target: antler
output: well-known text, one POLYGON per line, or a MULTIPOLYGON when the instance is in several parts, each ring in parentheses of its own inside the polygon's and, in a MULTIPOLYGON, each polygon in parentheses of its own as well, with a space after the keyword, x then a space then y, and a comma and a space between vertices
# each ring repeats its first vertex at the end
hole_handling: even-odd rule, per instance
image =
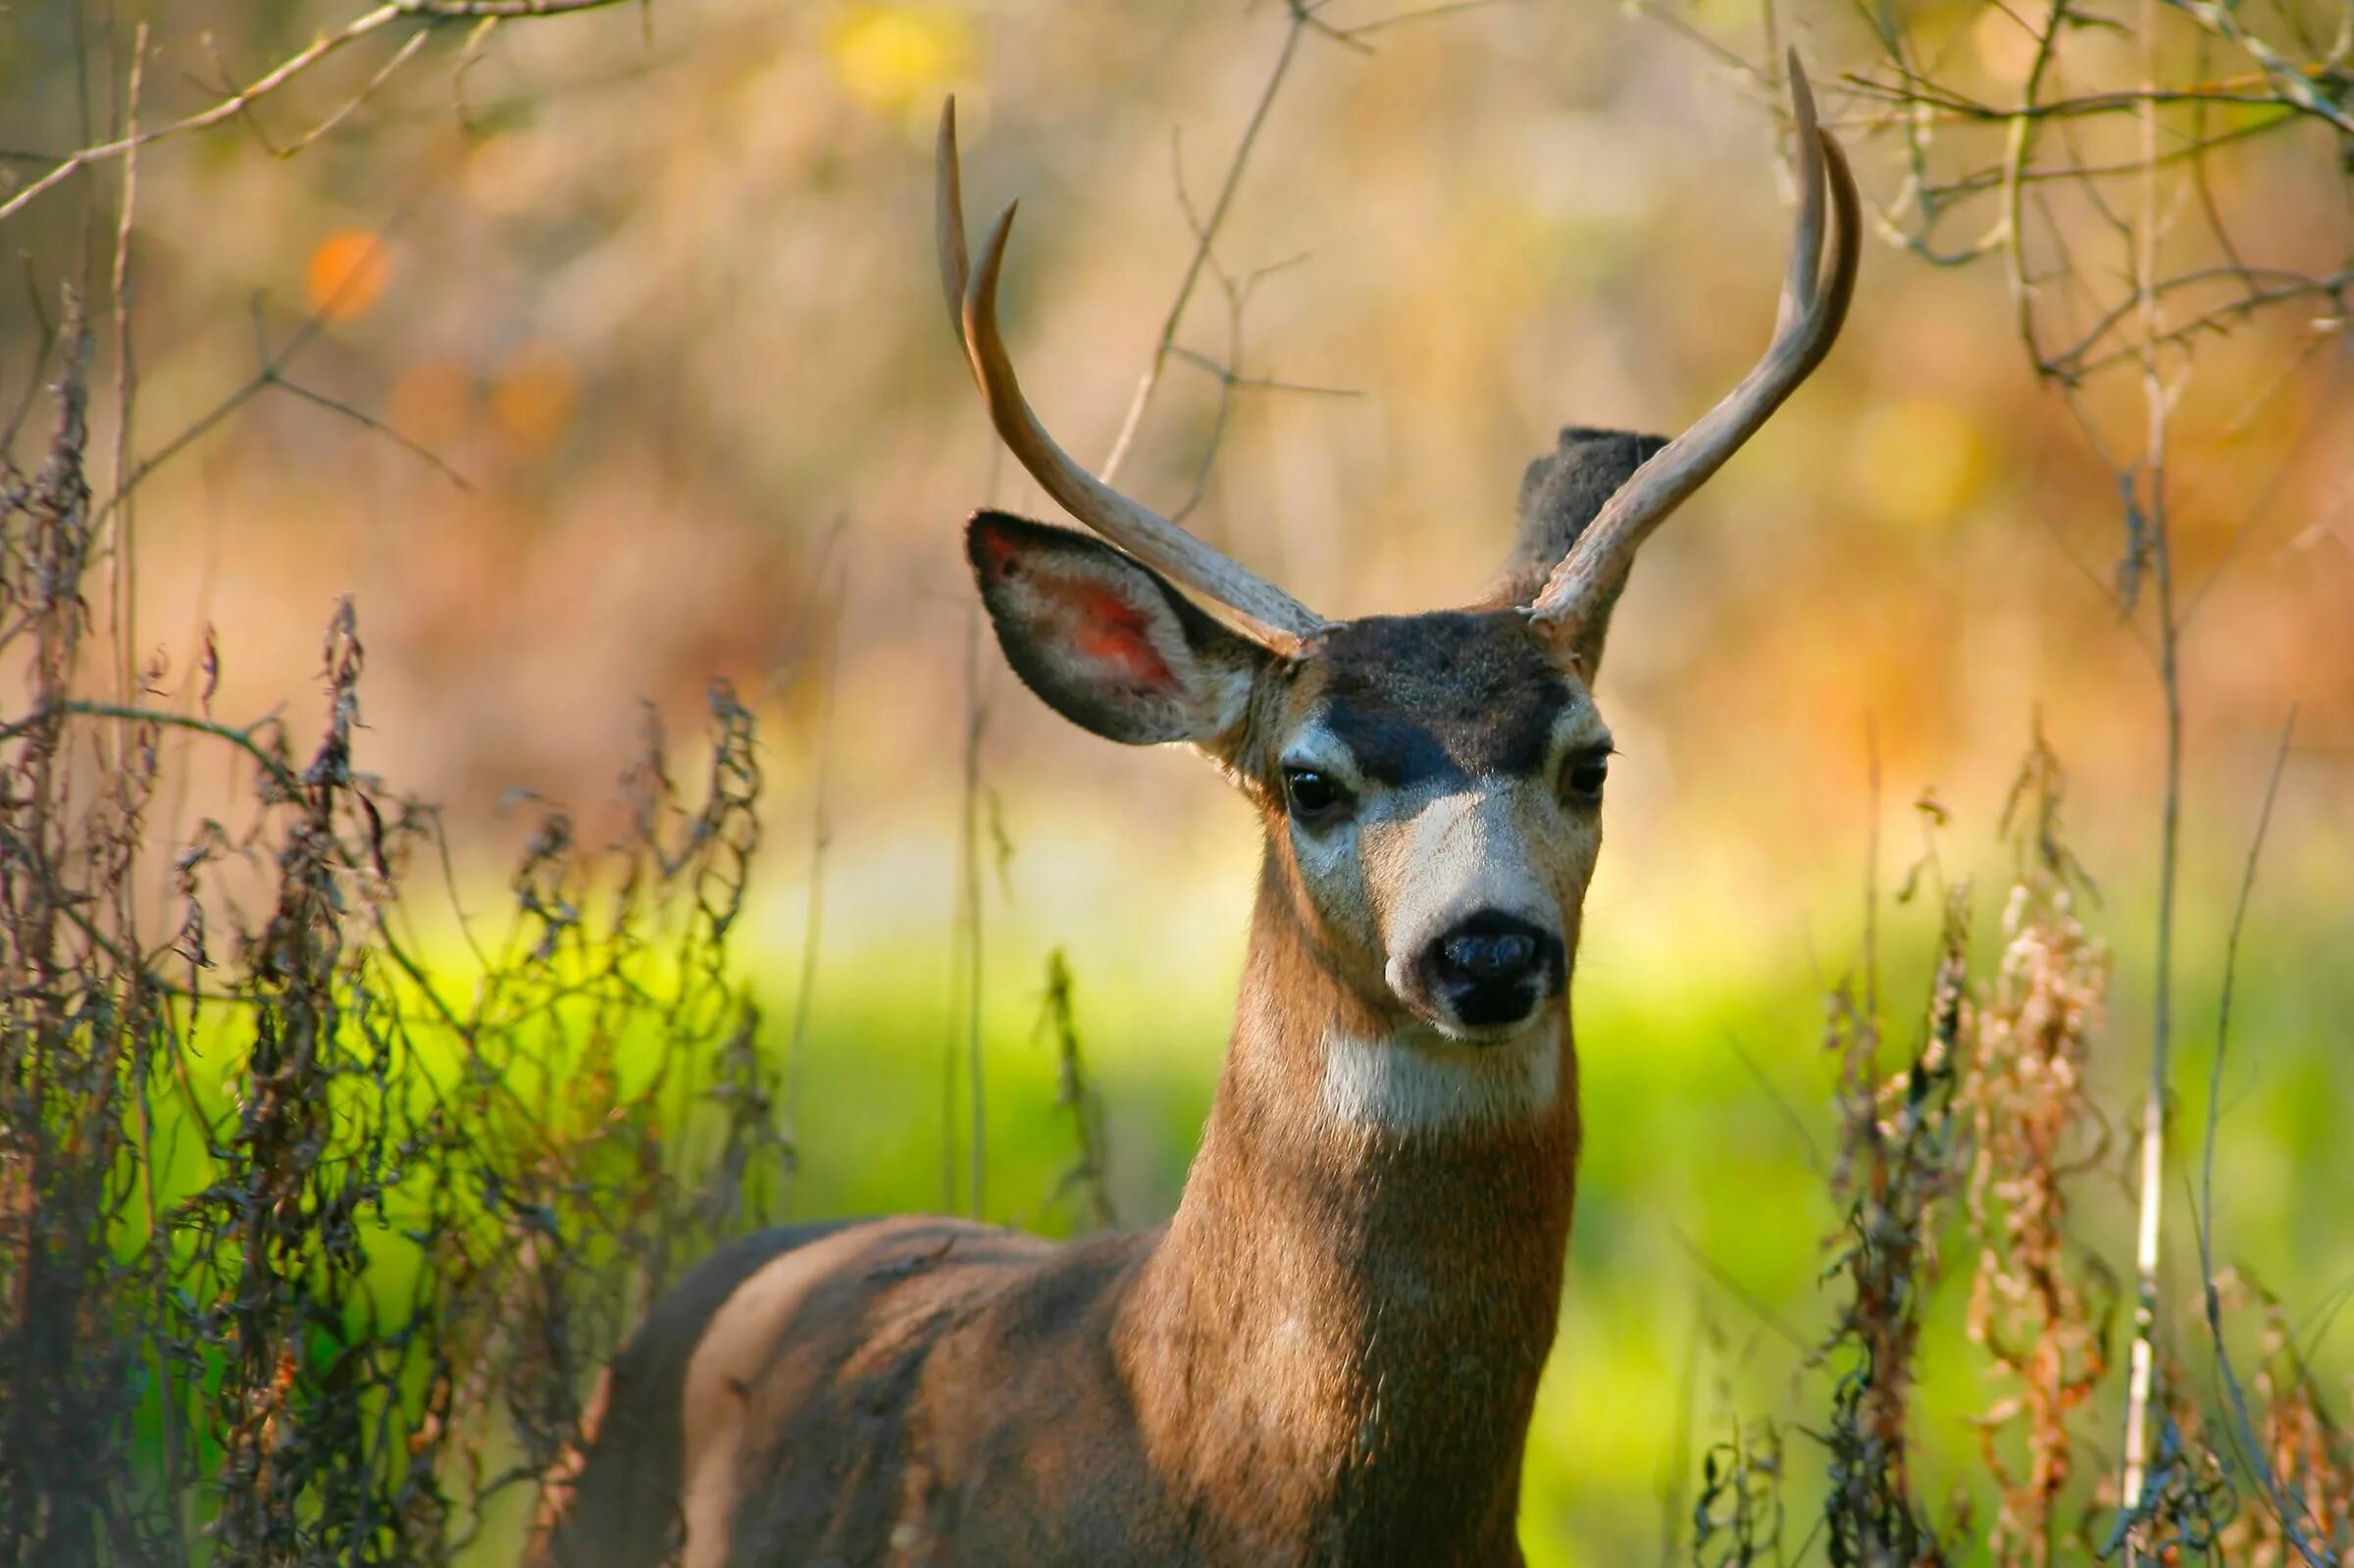
POLYGON ((1556 568, 1530 607, 1534 619, 1571 629, 1609 598, 1642 541, 1742 445, 1823 359, 1842 326, 1852 294, 1860 247, 1859 196, 1839 143, 1817 125, 1815 102, 1794 49, 1787 63, 1797 124, 1798 175, 1802 202, 1772 340, 1753 371, 1712 410, 1639 468, 1602 508, 1556 568), (1821 260, 1826 183, 1835 222, 1828 278, 1823 278, 1821 260))
POLYGON ((1016 204, 1008 203, 987 232, 977 269, 968 269, 952 97, 944 105, 937 147, 937 241, 944 292, 992 420, 1005 445, 1046 490, 1074 517, 1147 565, 1232 612, 1262 644, 1288 654, 1327 623, 1308 608, 1156 513, 1105 485, 1064 452, 1044 428, 1023 396, 998 328, 996 307, 999 274, 1016 204))

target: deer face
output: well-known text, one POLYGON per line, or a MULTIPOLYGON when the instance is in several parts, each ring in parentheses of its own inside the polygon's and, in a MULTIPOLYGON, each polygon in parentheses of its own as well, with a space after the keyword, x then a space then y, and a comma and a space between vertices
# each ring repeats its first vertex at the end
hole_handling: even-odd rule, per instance
POLYGON ((1247 737, 1248 768, 1302 924, 1363 996, 1407 1013, 1453 1038, 1484 1041, 1510 1036, 1541 1016, 1565 987, 1579 908, 1601 845, 1600 808, 1611 739, 1581 680, 1518 612, 1505 611, 1374 619, 1335 627, 1269 678, 1278 690, 1263 737, 1247 737))
POLYGON ((1684 434, 1666 443, 1568 430, 1559 462, 1531 469, 1520 542, 1498 584, 1471 610, 1335 624, 1089 473, 1056 445, 1023 396, 996 321, 997 292, 1014 209, 1003 209, 975 259, 967 253, 952 102, 944 112, 939 141, 938 246, 942 282, 970 369, 1000 438, 1051 497, 1112 545, 992 512, 977 516, 967 536, 971 558, 1007 659, 1038 694, 1081 726, 1124 742, 1191 741, 1258 804, 1293 911, 1316 957, 1388 1021, 1433 1041, 1491 1043, 1536 1028, 1565 987, 1580 905, 1600 848, 1599 805, 1610 741, 1588 692, 1611 609, 1642 541, 1746 440, 1828 352, 1848 307, 1859 250, 1861 202, 1836 142, 1818 127, 1806 76, 1790 56, 1800 212, 1775 332, 1759 366, 1684 434), (1585 494, 1567 461, 1574 440, 1635 441, 1642 455, 1606 493, 1585 494), (1230 625, 1212 619, 1184 593, 1219 606, 1230 625))
POLYGON ((988 512, 970 527, 969 552, 1003 650, 1026 683, 1068 718, 1099 734, 1130 743, 1186 740, 1204 752, 1257 806, 1296 919, 1323 959, 1378 1016, 1425 1026, 1454 1040, 1488 1042, 1513 1037, 1544 1017, 1566 986, 1579 908, 1600 848, 1600 808, 1611 739, 1571 660, 1525 612, 1508 610, 1371 619, 1325 628, 1283 654, 1218 626, 1152 572, 1091 538, 988 512))

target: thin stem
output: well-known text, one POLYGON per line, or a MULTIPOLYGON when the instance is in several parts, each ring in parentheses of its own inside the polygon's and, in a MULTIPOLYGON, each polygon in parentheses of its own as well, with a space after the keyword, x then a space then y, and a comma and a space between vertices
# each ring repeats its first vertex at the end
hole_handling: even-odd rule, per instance
MULTIPOLYGON (((131 144, 124 159, 121 201, 111 280, 116 337, 117 384, 117 418, 110 478, 119 488, 130 458, 137 380, 129 303, 130 251, 137 198, 137 125, 149 29, 143 21, 136 28, 125 104, 124 131, 131 144)), ((135 562, 132 508, 126 503, 115 520, 113 548, 109 560, 109 594, 115 650, 117 699, 127 704, 136 700, 135 562)))
POLYGON ((82 170, 129 154, 141 146, 212 127, 247 115, 254 104, 350 44, 402 20, 423 24, 426 29, 444 23, 509 17, 551 16, 617 6, 622 0, 392 0, 362 15, 337 31, 325 33, 255 79, 196 114, 144 130, 133 127, 108 141, 88 145, 69 155, 0 204, 0 223, 7 220, 82 170))
MULTIPOLYGON (((2200 1207, 2204 1216, 2203 1233, 2211 1240, 2214 1224, 2214 1160, 2222 1091, 2222 1081, 2229 1034, 2236 980, 2236 967, 2245 921, 2286 763, 2291 751, 2297 711, 2292 707, 2283 723, 2257 822, 2245 861, 2226 937, 2218 1010, 2217 1041, 2210 1071, 2201 1164, 2200 1207)), ((2203 1261, 2203 1272, 2212 1283, 2213 1267, 2203 1261)))
MULTIPOLYGON (((2165 483, 2170 396, 2160 363, 2163 316, 2157 270, 2160 230, 2157 94, 2148 87, 2156 78, 2157 0, 2141 0, 2145 79, 2140 108, 2141 210, 2133 243, 2133 279, 2141 329, 2141 375, 2146 428, 2141 503, 2155 584, 2159 663, 2165 721, 2163 790, 2150 1071, 2142 1117, 2136 1240, 2136 1297, 2124 1441, 2123 1501, 2129 1510, 2140 1505, 2147 1467, 2159 1288, 2165 1130, 2170 1096, 2174 952, 2182 787, 2182 715, 2180 651, 2165 483)), ((2127 1568, 2138 1564, 2141 1542, 2127 1539, 2127 1568)))
POLYGON ((1282 43, 1228 168, 1207 219, 1199 228, 1196 245, 1156 339, 1153 351, 1100 477, 1106 484, 1112 481, 1130 450, 1163 374, 1185 313, 1201 278, 1208 264, 1215 237, 1228 213, 1251 155, 1311 18, 1295 0, 1282 43))
POLYGON ((301 780, 279 758, 264 750, 254 736, 266 725, 276 725, 275 719, 265 719, 241 730, 203 719, 140 706, 76 700, 38 709, 25 718, 0 727, 0 742, 38 728, 65 714, 147 722, 208 734, 233 744, 253 758, 284 792, 291 796, 302 789, 301 780))
POLYGON ((2196 103, 2240 105, 2287 110, 2301 117, 2319 119, 2344 133, 2354 134, 2354 119, 2324 101, 2283 100, 2276 91, 2266 90, 2269 77, 2255 76, 2180 88, 2155 88, 2095 92, 2031 106, 2008 108, 1976 102, 1919 79, 1896 85, 1850 76, 1847 84, 1860 95, 1914 108, 1934 122, 2000 123, 2021 118, 2064 120, 2114 114, 2140 115, 2158 106, 2196 103))
MULTIPOLYGON (((2039 367, 2045 362, 2035 337, 2032 288, 2027 277, 2023 229, 2023 177, 2030 156, 2034 120, 2023 115, 2010 125, 2003 167, 2004 224, 2009 243, 2003 247, 2009 263, 2017 331, 2032 362, 2039 367)), ((2069 0, 2053 0, 2036 43, 2036 50, 2022 88, 2022 103, 2032 106, 2054 56, 2060 29, 2066 22, 2069 0)))
POLYGON ((1875 721, 1868 715, 1866 726, 1868 784, 1869 802, 1864 906, 1865 910, 1864 952, 1865 1016, 1875 1023, 1878 1017, 1878 993, 1877 939, 1879 905, 1879 886, 1881 784, 1880 761, 1875 721))
POLYGON ((1438 0, 1440 2, 1336 30, 1343 41, 1360 40, 1374 33, 1402 26, 1435 20, 1498 4, 1502 0, 1438 0))
MULTIPOLYGON (((833 719, 839 672, 840 636, 847 585, 847 564, 838 570, 822 639, 815 739, 816 757, 811 805, 809 881, 798 981, 785 1069, 785 1126, 794 1165, 798 1165, 807 1052, 825 912, 825 867, 833 836, 830 790, 833 756, 833 719)), ((838 525, 829 543, 829 550, 844 531, 838 525)))
MULTIPOLYGON (((2296 117, 2287 111, 2269 119, 2258 117, 2241 126, 2178 145, 2161 155, 2161 164, 2195 163, 2218 149, 2261 137, 2296 122, 2296 117)), ((2141 167, 2137 158, 2107 163, 2065 163, 2055 166, 2021 168, 2015 177, 2021 184, 2075 183, 2090 178, 2138 176, 2141 167)), ((2012 177, 2006 167, 1996 164, 1924 186, 1924 190, 1940 200, 1951 201, 2001 189, 2012 177)))
POLYGON ((281 87, 328 56, 393 22, 402 15, 402 7, 387 3, 362 16, 337 32, 326 33, 259 77, 202 112, 143 131, 133 128, 126 135, 73 152, 0 205, 2 223, 81 169, 130 153, 147 144, 217 126, 245 112, 249 105, 281 87))
POLYGON ((2332 1568, 2333 1560, 2311 1542, 2303 1529, 2306 1510, 2300 1497, 2282 1484, 2255 1432, 2243 1386, 2234 1368, 2225 1337, 2213 1254, 2215 1225, 2214 1161, 2238 957, 2245 921, 2292 742, 2296 714, 2293 707, 2283 722, 2257 823, 2245 861, 2226 939, 2218 1012, 2216 1044, 2210 1067, 2196 1221, 2205 1316, 2220 1376, 2236 1424, 2242 1454, 2289 1542, 2310 1568, 2332 1568))
POLYGON ((983 1011, 983 902, 980 865, 981 753, 986 718, 981 692, 979 619, 977 613, 969 619, 965 665, 965 725, 960 834, 960 867, 964 951, 969 1129, 968 1197, 971 1215, 978 1220, 985 1215, 986 1143, 983 1011))

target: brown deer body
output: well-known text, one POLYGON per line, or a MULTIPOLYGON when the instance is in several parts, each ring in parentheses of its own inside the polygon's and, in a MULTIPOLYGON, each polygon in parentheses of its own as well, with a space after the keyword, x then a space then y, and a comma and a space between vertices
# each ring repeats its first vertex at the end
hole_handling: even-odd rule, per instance
POLYGON ((1539 1377, 1555 1337, 1580 1137, 1568 990, 1611 741, 1588 690, 1633 547, 1818 363, 1843 318, 1857 254, 1854 188, 1798 77, 1801 236, 1772 347, 1757 373, 1677 442, 1576 430, 1529 472, 1519 539, 1502 576, 1470 610, 1331 624, 1082 472, 1055 448, 1022 399, 994 324, 995 288, 1011 209, 967 269, 951 122, 943 120, 943 278, 998 429, 1053 497, 1121 548, 995 513, 973 519, 967 549, 1007 658, 1037 693, 1082 726, 1129 743, 1185 740, 1209 756, 1262 815, 1267 845, 1230 1047, 1200 1152, 1167 1227, 1057 1246, 979 1224, 913 1218, 754 1236, 706 1262, 655 1312, 606 1376, 593 1440, 543 1546, 559 1568, 650 1568, 681 1548, 689 1568, 887 1563, 1511 1563, 1522 1454, 1539 1377))

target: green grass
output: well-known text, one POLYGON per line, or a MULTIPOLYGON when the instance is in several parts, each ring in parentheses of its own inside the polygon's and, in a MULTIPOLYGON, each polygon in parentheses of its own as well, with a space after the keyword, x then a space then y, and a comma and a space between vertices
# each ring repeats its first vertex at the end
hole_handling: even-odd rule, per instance
MULTIPOLYGON (((1830 1320, 1817 1278, 1836 1218, 1819 1166, 1834 1157, 1819 981, 1799 953, 1754 937, 1717 943, 1725 962, 1695 966, 1687 955, 1718 933, 1616 931, 1590 944, 1576 995, 1587 1137, 1561 1341, 1542 1392, 1527 1463, 1523 1538, 1533 1564, 1591 1565, 1652 1560, 1662 1536, 1664 1481, 1680 1474, 1687 1506, 1699 1449, 1722 1436, 1729 1416, 1820 1421, 1829 1382, 1787 1338, 1816 1342, 1830 1320)), ((2299 1175, 2330 1168, 2354 1093, 2354 1063, 2331 1022, 2354 1017, 2354 975, 2285 943, 2249 950, 2219 1168, 2221 1254, 2242 1256, 2290 1302, 2319 1302, 2354 1266, 2342 1206, 2299 1175)), ((942 1208, 945 1194, 943 1082, 954 1051, 962 1142, 962 1033, 935 968, 907 981, 904 949, 881 946, 829 951, 806 1051, 800 1169, 788 1203, 796 1218, 942 1208)), ((1214 1085, 1240 949, 1239 930, 1216 965, 1164 968, 1143 932, 1113 937, 1072 916, 1071 929, 1097 940, 1099 972, 1079 969, 1078 1023, 1109 1110, 1115 1193, 1127 1224, 1156 1222, 1172 1209, 1214 1085)), ((1049 1199, 1074 1155, 1069 1122, 1055 1107, 1051 1049, 1035 1030, 1051 910, 993 934, 986 998, 989 1219, 1063 1235, 1078 1211, 1049 1199)), ((1917 1424, 1925 1498, 1940 1505, 1955 1483, 1985 1489, 1971 1418, 1996 1396, 1960 1327, 1971 1256, 1957 1242, 1928 1336, 1917 1424)), ((2083 1178, 2079 1232, 2124 1275, 2129 1223, 2124 1128, 2144 1053, 2137 1009, 2126 995, 2102 1042, 2104 1099, 2120 1131, 2102 1167, 2083 1178)), ((1916 1038, 1933 931, 1926 903, 1885 911, 1883 990, 1892 1057, 1916 1038)), ((2175 1186, 2195 1152, 2218 973, 2195 960, 2186 972, 2175 1186)), ((1821 1469, 1815 1444, 1790 1433, 1790 1543, 1805 1536, 1821 1469)), ((2181 1205, 2170 1215, 2174 1301, 2189 1304, 2191 1225, 2181 1205)), ((777 928, 757 937, 770 956, 755 972, 789 976, 794 933, 777 928)), ((1991 955, 1999 907, 1981 893, 1975 951, 1991 955)), ((2354 1343, 2343 1334, 2322 1345, 2325 1368, 2354 1366, 2354 1343)), ((781 1040, 792 997, 768 994, 771 1042, 781 1040)), ((2120 962, 2128 985, 2144 968, 2130 945, 2120 962)), ((2195 1332, 2184 1342, 2186 1364, 2205 1368, 2195 1332)), ((2302 929, 2328 934, 2332 921, 2315 910, 2302 929)), ((2292 911, 2271 921, 2279 932, 2300 929, 2292 911)))
MULTIPOLYGON (((1688 1510, 1701 1450, 1726 1434, 1729 1418, 1771 1417, 1787 1425, 1789 1544, 1805 1538, 1820 1486, 1820 1451, 1798 1431, 1827 1410, 1828 1375, 1807 1364, 1831 1318, 1818 1277, 1835 1218, 1822 1168, 1834 1156, 1829 1061, 1820 1048, 1823 983, 1802 944, 1726 926, 1618 924, 1590 935, 1575 995, 1587 1133, 1561 1334, 1528 1444, 1522 1538, 1533 1564, 1566 1567, 1655 1560, 1670 1509, 1688 1510)), ((987 1219, 1062 1236, 1083 1212, 1054 1193, 1076 1151, 1050 1043, 1038 1029, 1048 945, 1074 942, 1077 1024, 1108 1111, 1113 1193, 1126 1224, 1154 1223, 1173 1207, 1213 1089, 1241 950, 1239 924, 1174 913, 1162 929, 1082 920, 1070 905, 1030 900, 992 925, 985 990, 987 1219)), ((784 1216, 798 1219, 935 1209, 966 1203, 963 1015, 947 997, 945 946, 841 938, 825 948, 800 1075, 799 1167, 783 1192, 784 1216)), ((2290 1303, 2322 1303, 2354 1267, 2342 1207, 2309 1178, 2342 1151, 2342 1107, 2354 1101, 2354 1054, 2338 1048, 2354 1006, 2354 976, 2328 953, 2328 912, 2276 911, 2246 956, 2219 1170, 2221 1255, 2242 1257, 2290 1303)), ((1996 1397, 1960 1327, 1970 1257, 1958 1243, 1927 1339, 1916 1420, 1922 1496, 1939 1505, 1958 1483, 1987 1493, 1971 1419, 1996 1397)), ((2101 1168, 2085 1176, 2077 1231, 2123 1273, 2129 1221, 2123 1130, 2144 1051, 2129 992, 2100 1044, 2104 1099, 2121 1131, 2101 1168)), ((766 1012, 763 1047, 783 1071, 800 936, 786 899, 757 907, 736 958, 766 1012)), ((1884 1004, 1891 1056, 1914 1040, 1933 931, 1927 902, 1884 911, 1884 1004)), ((2193 1170, 2218 973, 2197 953, 2186 974, 2175 1186, 2193 1170)), ((388 1312, 406 1298, 418 1256, 393 1226, 372 1237, 368 1295, 388 1312)), ((616 1040, 624 1080, 650 1079, 663 1049, 657 1022, 638 1015, 616 1040)), ((2171 1217, 2173 1300, 2187 1302, 2191 1227, 2181 1205, 2171 1217)), ((516 1497, 471 1560, 511 1561, 523 1518, 516 1497)), ((425 939, 429 970, 463 976, 465 949, 445 933, 425 939)), ((2328 1387, 2354 1362, 2346 1334, 2320 1342, 2328 1387)), ((203 1179, 202 1158, 184 1151, 163 1175, 174 1189, 203 1179)), ((1998 908, 1981 893, 1975 952, 1991 955, 1998 908)), ((709 1128, 674 1110, 667 1138, 709 1137, 709 1128)), ((2145 967, 2129 942, 2120 967, 2129 986, 2145 967)), ((530 1101, 544 1087, 521 1075, 505 1087, 530 1101)), ((455 1043, 434 1071, 445 1083, 459 1066, 455 1043)), ((2186 1364, 2205 1368, 2195 1333, 2183 1342, 2186 1364)))

